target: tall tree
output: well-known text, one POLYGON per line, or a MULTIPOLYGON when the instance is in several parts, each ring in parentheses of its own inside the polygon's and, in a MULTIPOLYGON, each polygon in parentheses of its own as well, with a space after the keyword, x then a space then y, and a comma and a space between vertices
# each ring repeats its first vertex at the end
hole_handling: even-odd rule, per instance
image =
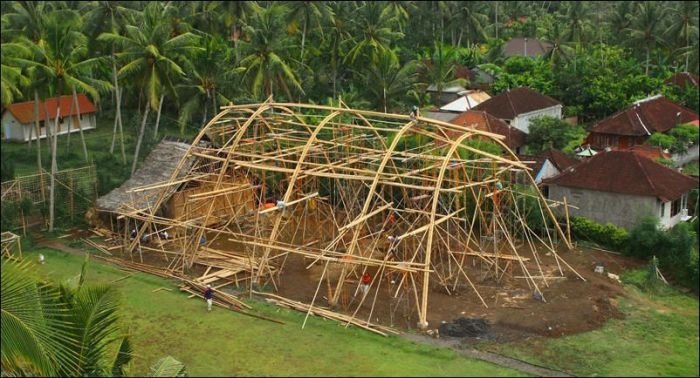
POLYGON ((0 48, 1 64, 1 79, 0 83, 2 102, 3 107, 13 103, 18 99, 23 97, 22 89, 29 85, 29 79, 23 71, 21 62, 19 62, 14 58, 26 58, 31 54, 29 49, 21 43, 2 43, 0 48))
POLYGON ((135 173, 146 124, 150 110, 158 111, 157 118, 160 118, 161 104, 160 99, 167 93, 176 101, 178 97, 174 87, 174 79, 183 77, 185 73, 181 67, 190 55, 203 49, 196 45, 199 38, 195 35, 189 32, 173 36, 172 24, 164 16, 168 13, 160 3, 149 3, 144 10, 143 22, 140 26, 126 25, 124 36, 113 33, 103 33, 97 39, 116 44, 122 51, 115 55, 125 63, 118 72, 119 76, 136 84, 145 100, 144 112, 141 116, 141 123, 131 170, 131 174, 135 173))
POLYGON ((395 109, 399 99, 406 96, 409 91, 417 82, 417 74, 418 64, 415 60, 402 65, 388 52, 382 52, 378 57, 377 63, 371 65, 360 73, 364 81, 364 87, 368 96, 374 104, 375 109, 386 112, 395 109))
POLYGON ((304 51, 306 38, 309 27, 322 32, 321 25, 322 19, 331 22, 334 16, 330 7, 323 2, 311 1, 293 1, 288 3, 290 9, 287 18, 287 29, 289 33, 293 34, 297 32, 299 28, 299 24, 301 24, 301 44, 300 59, 302 66, 304 63, 304 51))
POLYGON ((283 24, 282 19, 284 8, 277 5, 272 5, 253 16, 252 23, 245 29, 250 38, 250 42, 246 46, 247 56, 240 61, 240 65, 244 68, 243 80, 249 83, 252 94, 258 97, 275 95, 275 87, 280 87, 291 101, 292 95, 290 87, 294 88, 303 93, 298 77, 291 65, 292 60, 288 56, 292 47, 287 38, 279 33, 280 28, 283 24))
POLYGON ((633 46, 644 45, 646 66, 645 72, 648 76, 649 70, 651 50, 655 47, 663 42, 663 26, 668 12, 668 8, 664 3, 658 2, 640 2, 637 6, 637 12, 632 21, 631 25, 627 30, 630 36, 629 43, 633 46))
MULTIPOLYGON (((102 60, 101 58, 87 58, 87 39, 81 31, 81 21, 79 16, 76 12, 69 10, 59 10, 49 13, 44 21, 46 36, 35 43, 24 41, 34 54, 34 59, 25 61, 50 83, 52 90, 57 102, 57 113, 54 122, 52 153, 49 218, 49 230, 52 231, 54 226, 54 198, 55 175, 57 167, 55 146, 57 142, 59 116, 61 112, 59 99, 63 94, 72 92, 74 88, 86 93, 98 103, 100 96, 100 92, 105 92, 112 88, 110 84, 103 80, 93 78, 92 71, 102 60)), ((78 124, 86 162, 88 155, 81 124, 78 124)), ((69 109, 63 109, 64 115, 69 109)))
POLYGON ((676 5, 678 8, 669 13, 670 17, 670 26, 666 29, 665 34, 668 37, 670 45, 673 46, 685 56, 685 71, 689 71, 689 62, 693 44, 697 44, 698 38, 698 2, 694 1, 681 1, 676 5))
POLYGON ((404 34, 393 29, 398 25, 396 19, 389 8, 383 8, 381 4, 377 2, 366 2, 356 11, 355 26, 356 44, 348 53, 345 58, 345 62, 355 63, 357 59, 361 57, 370 62, 375 62, 380 53, 387 52, 395 56, 395 54, 391 47, 394 42, 402 38, 404 34))
POLYGON ((458 12, 455 18, 457 21, 457 27, 459 31, 456 43, 457 47, 461 45, 463 35, 466 31, 467 41, 473 43, 485 41, 487 37, 485 26, 488 22, 488 16, 484 6, 481 2, 471 1, 461 1, 459 4, 458 12))
POLYGON ((458 50, 450 46, 444 46, 436 42, 433 49, 425 53, 422 59, 420 71, 421 77, 421 81, 428 85, 435 85, 438 99, 440 98, 445 87, 451 85, 465 85, 467 80, 455 78, 455 70, 458 57, 458 50))
POLYGON ((222 38, 207 36, 203 41, 204 50, 196 53, 190 58, 192 65, 188 68, 189 74, 188 80, 179 86, 187 98, 179 110, 178 122, 180 126, 180 133, 183 134, 187 124, 195 114, 199 112, 203 113, 202 126, 206 123, 208 113, 211 108, 212 117, 218 113, 218 104, 231 102, 224 94, 228 83, 235 79, 235 74, 240 72, 240 69, 234 69, 223 63, 231 60, 232 50, 222 38))

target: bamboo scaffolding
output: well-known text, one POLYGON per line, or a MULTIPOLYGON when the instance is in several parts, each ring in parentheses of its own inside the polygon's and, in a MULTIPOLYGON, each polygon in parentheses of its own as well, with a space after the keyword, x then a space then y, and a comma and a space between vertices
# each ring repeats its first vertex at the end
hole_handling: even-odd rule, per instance
MULTIPOLYGON (((258 294, 279 305, 304 312, 307 316, 318 315, 385 335, 392 331, 355 318, 363 299, 351 317, 319 306, 321 285, 328 286, 328 303, 334 307, 363 271, 402 275, 394 297, 406 287, 406 298, 414 302, 421 327, 427 327, 431 278, 449 293, 466 280, 485 307, 485 301, 465 268, 467 263, 481 262, 481 270, 499 281, 519 265, 529 287, 539 292, 535 279, 547 282, 551 277, 543 271, 536 245, 552 253, 562 275, 565 267, 583 279, 556 251, 556 235, 570 248, 570 228, 560 228, 550 208, 559 204, 546 201, 538 190, 526 165, 503 143, 504 136, 420 117, 412 121, 408 116, 306 104, 274 103, 270 97, 265 103, 225 106, 200 132, 168 181, 148 184, 128 190, 131 195, 146 192, 149 206, 141 209, 133 199, 116 214, 118 222, 138 231, 132 240, 125 229, 115 233, 113 237, 122 241, 124 253, 131 257, 136 247, 140 253, 161 253, 168 262, 167 269, 144 268, 145 264, 130 262, 131 266, 150 273, 184 280, 184 272, 195 264, 206 271, 186 285, 196 295, 195 285, 211 283, 220 287, 247 281, 249 295, 258 294), (306 270, 323 260, 323 269, 310 305, 256 290, 253 285, 281 285, 289 255, 312 260, 306 270), (544 224, 554 221, 554 229, 538 234, 528 226, 517 199, 526 195, 511 188, 493 189, 500 183, 510 183, 515 172, 522 172, 538 201, 535 215, 544 224), (171 219, 158 210, 169 200, 174 184, 186 188, 206 185, 206 190, 188 196, 185 211, 171 219), (487 153, 464 143, 473 139, 487 139, 502 148, 502 154, 487 153), (172 229, 177 238, 161 241, 160 232, 172 229), (531 274, 525 263, 535 260, 537 273, 531 274), (407 145, 411 138, 423 138, 428 141, 407 145), (150 234, 157 248, 141 238, 150 234), (280 206, 264 206, 272 197, 280 206), (233 243, 231 247, 213 247, 219 243, 233 243), (522 256, 524 246, 533 257, 522 256), (211 144, 201 143, 206 134, 211 144), (248 182, 234 181, 243 176, 248 182)), ((378 281, 369 315, 381 300, 378 281)), ((95 244, 99 251, 109 252, 111 247, 95 244)))

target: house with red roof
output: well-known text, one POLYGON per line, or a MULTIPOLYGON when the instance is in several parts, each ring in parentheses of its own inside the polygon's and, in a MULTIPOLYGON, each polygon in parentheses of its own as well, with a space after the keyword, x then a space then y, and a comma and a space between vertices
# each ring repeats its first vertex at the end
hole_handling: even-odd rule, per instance
MULTIPOLYGON (((51 126, 50 132, 53 132, 53 125, 60 106, 59 122, 57 129, 57 135, 80 131, 81 126, 83 130, 96 129, 96 106, 83 94, 77 94, 77 106, 72 95, 61 96, 59 101, 54 97, 38 103, 39 138, 45 138, 47 134, 47 125, 51 126)), ((37 139, 35 124, 35 112, 34 101, 29 101, 9 105, 2 114, 2 127, 6 139, 11 141, 26 142, 37 139)))
POLYGON ((550 148, 550 149, 545 150, 536 155, 519 155, 518 158, 527 166, 532 169, 532 175, 536 184, 540 183, 545 179, 556 176, 568 168, 578 164, 579 160, 568 156, 562 152, 558 150, 550 148))
POLYGON ((641 216, 650 215, 658 217, 662 226, 668 229, 681 221, 688 220, 687 205, 689 191, 698 186, 698 181, 677 171, 631 151, 608 151, 597 154, 566 170, 557 176, 543 181, 548 187, 548 198, 560 201, 566 198, 568 203, 574 206, 569 209, 570 215, 585 217, 601 223, 611 223, 630 230, 641 216))
POLYGON ((476 129, 505 136, 504 143, 512 150, 516 153, 519 153, 521 148, 525 145, 527 134, 507 124, 503 121, 485 112, 471 110, 462 113, 449 121, 450 123, 466 127, 472 127, 476 129))
POLYGON ((553 117, 561 119, 562 115, 562 104, 558 101, 548 96, 543 95, 527 87, 519 87, 498 94, 472 108, 474 110, 483 111, 495 117, 503 120, 510 125, 526 133, 529 133, 529 125, 531 120, 536 117, 547 116, 553 117))
POLYGON ((636 145, 644 144, 651 135, 655 132, 665 133, 674 127, 680 124, 690 123, 698 119, 698 114, 690 109, 680 106, 661 96, 657 95, 634 103, 626 108, 596 123, 590 130, 584 143, 589 143, 595 150, 612 149, 626 149, 636 145))

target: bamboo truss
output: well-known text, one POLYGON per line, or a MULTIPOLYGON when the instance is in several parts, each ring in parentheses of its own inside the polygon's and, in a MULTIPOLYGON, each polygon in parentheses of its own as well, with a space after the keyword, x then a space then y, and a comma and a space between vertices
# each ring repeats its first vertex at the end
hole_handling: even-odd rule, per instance
POLYGON ((125 203, 118 214, 124 254, 143 260, 143 253, 163 254, 171 271, 188 272, 195 264, 207 269, 195 282, 217 286, 244 283, 253 295, 255 284, 279 289, 289 256, 303 257, 307 268, 323 269, 319 279, 308 282, 315 287, 312 303, 293 305, 307 313, 330 311, 313 302, 325 299, 330 308, 338 308, 349 294, 358 293, 359 277, 368 271, 374 276, 368 293, 350 309, 353 315, 334 316, 350 324, 378 327, 369 323, 384 276, 401 277, 394 298, 404 289, 414 305, 420 328, 427 328, 431 289, 454 290, 460 283, 466 283, 488 308, 467 271, 477 263, 497 280, 517 268, 534 292, 542 290, 554 276, 540 267, 539 251, 555 255, 560 278, 566 268, 579 276, 557 253, 558 241, 571 248, 567 233, 560 227, 547 201, 537 189, 529 170, 503 142, 503 136, 425 118, 328 106, 266 102, 257 104, 225 106, 201 131, 168 181, 131 189, 130 193, 153 192, 148 209, 125 203), (162 211, 173 194, 165 189, 175 185, 189 193, 169 215, 162 211), (489 140, 501 149, 500 155, 475 148, 474 140, 489 140), (371 303, 370 317, 366 321, 355 318, 364 302, 371 303), (530 188, 528 207, 516 184, 524 179, 530 188), (546 226, 536 229, 527 223, 534 218, 546 226), (537 273, 532 270, 531 260, 537 263, 537 273))

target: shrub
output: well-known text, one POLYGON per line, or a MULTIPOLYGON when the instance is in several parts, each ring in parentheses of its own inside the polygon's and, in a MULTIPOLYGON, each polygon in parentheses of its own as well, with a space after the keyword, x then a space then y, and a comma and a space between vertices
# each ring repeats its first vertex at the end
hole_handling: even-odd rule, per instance
POLYGON ((647 259, 660 252, 666 243, 664 232, 659 227, 659 222, 657 218, 650 216, 640 218, 632 229, 629 234, 629 240, 624 251, 628 255, 647 259))
POLYGON ((614 250, 620 250, 624 249, 630 237, 625 229, 621 228, 609 223, 604 225, 583 217, 570 217, 570 225, 573 236, 579 240, 591 241, 614 250))

